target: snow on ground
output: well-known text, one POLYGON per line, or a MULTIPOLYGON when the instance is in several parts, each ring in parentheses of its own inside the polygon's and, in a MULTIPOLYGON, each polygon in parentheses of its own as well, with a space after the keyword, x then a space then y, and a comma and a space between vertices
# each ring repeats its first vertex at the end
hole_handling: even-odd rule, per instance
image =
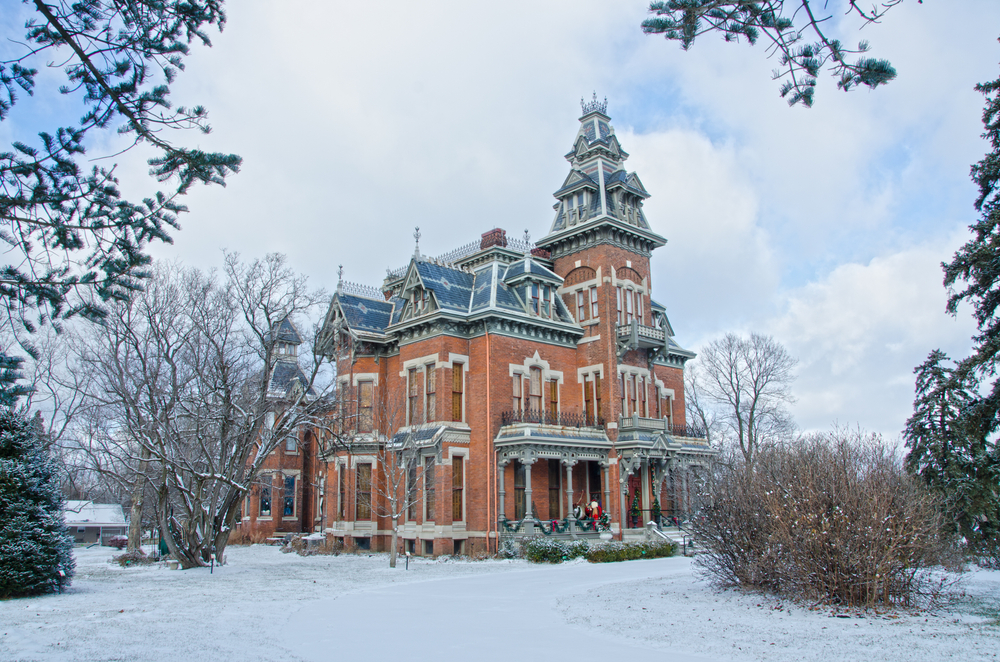
POLYGON ((386 555, 296 556, 268 546, 230 547, 227 566, 174 572, 161 566, 124 569, 106 562, 112 554, 107 548, 77 549, 78 569, 72 586, 65 594, 0 602, 0 661, 27 661, 225 659, 256 660, 324 660, 359 655, 381 659, 429 659, 451 651, 483 660, 617 659, 654 652, 660 660, 864 660, 876 655, 878 662, 949 659, 1000 660, 1000 572, 977 571, 966 574, 960 594, 948 608, 930 615, 894 614, 838 618, 828 609, 813 610, 735 591, 717 591, 697 575, 689 559, 677 558, 609 564, 576 562, 544 567, 516 561, 411 560, 410 570, 388 568, 386 555))

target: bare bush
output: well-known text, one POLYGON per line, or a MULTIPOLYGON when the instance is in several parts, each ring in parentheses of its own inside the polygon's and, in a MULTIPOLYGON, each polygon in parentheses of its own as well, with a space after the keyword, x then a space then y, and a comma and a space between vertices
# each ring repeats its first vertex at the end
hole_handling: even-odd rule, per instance
POLYGON ((761 450, 751 467, 743 460, 721 470, 714 487, 713 502, 695 522, 695 532, 706 550, 698 562, 718 583, 773 592, 784 596, 852 607, 915 606, 932 588, 929 569, 945 560, 949 545, 943 538, 939 502, 903 470, 901 459, 884 444, 879 436, 840 430, 761 450))

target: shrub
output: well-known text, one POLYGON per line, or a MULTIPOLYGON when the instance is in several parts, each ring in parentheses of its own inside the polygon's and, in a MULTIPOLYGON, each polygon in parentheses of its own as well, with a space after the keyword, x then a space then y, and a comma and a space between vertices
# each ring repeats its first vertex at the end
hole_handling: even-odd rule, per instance
POLYGON ((752 466, 739 461, 718 472, 713 491, 713 502, 693 523, 695 535, 706 551, 696 561, 719 583, 773 592, 785 596, 853 607, 872 607, 884 605, 911 605, 930 588, 929 567, 941 561, 950 547, 941 536, 941 519, 938 501, 906 473, 899 458, 875 435, 839 431, 760 451, 752 466))
POLYGON ((128 544, 128 539, 126 536, 122 536, 113 536, 108 539, 107 545, 115 548, 119 550, 124 549, 128 544))
POLYGON ((301 556, 322 555, 340 555, 344 550, 343 540, 330 536, 319 537, 316 533, 309 535, 297 535, 291 538, 286 545, 282 546, 281 552, 294 552, 301 556))
POLYGON ((524 543, 523 558, 533 563, 559 563, 565 560, 581 557, 586 555, 589 547, 587 542, 583 540, 573 541, 564 541, 538 537, 529 539, 524 543))
POLYGON ((595 563, 613 562, 653 558, 669 557, 675 555, 677 546, 669 541, 627 542, 610 541, 598 543, 590 547, 586 557, 588 561, 595 563))
POLYGON ((138 565, 149 565, 154 561, 141 550, 134 550, 120 555, 112 557, 112 560, 123 567, 128 567, 138 565))

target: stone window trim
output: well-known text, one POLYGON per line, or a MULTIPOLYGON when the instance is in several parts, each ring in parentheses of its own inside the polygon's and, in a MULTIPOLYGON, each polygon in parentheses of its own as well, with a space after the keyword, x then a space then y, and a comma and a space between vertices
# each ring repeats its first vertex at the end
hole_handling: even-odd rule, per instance
POLYGON ((461 365, 463 373, 462 378, 463 388, 461 406, 461 419, 455 422, 463 423, 467 421, 468 383, 468 376, 470 361, 468 355, 464 355, 453 353, 449 353, 447 362, 442 366, 439 362, 436 367, 446 367, 453 370, 456 364, 461 365))
POLYGON ((508 364, 509 376, 514 380, 523 380, 529 383, 521 383, 521 403, 522 411, 526 408, 530 408, 529 404, 533 396, 538 395, 541 400, 541 408, 547 411, 551 409, 550 383, 555 382, 557 391, 557 413, 561 410, 562 398, 561 391, 564 381, 564 372, 550 369, 550 363, 541 359, 538 350, 532 357, 526 358, 523 364, 508 364), (540 386, 541 392, 536 394, 531 393, 530 382, 532 368, 540 371, 540 386))
POLYGON ((453 465, 453 459, 456 457, 461 457, 464 465, 463 470, 462 508, 463 520, 452 520, 463 523, 466 522, 468 517, 467 498, 467 489, 468 483, 467 472, 470 453, 469 448, 449 448, 446 461, 441 462, 441 464, 453 465))
POLYGON ((354 373, 351 377, 351 384, 356 387, 360 382, 365 381, 373 382, 375 386, 378 386, 379 380, 379 373, 354 373))
POLYGON ((449 361, 440 361, 438 353, 434 353, 404 361, 399 372, 399 378, 405 378, 409 369, 416 368, 422 373, 429 364, 433 364, 435 368, 451 367, 452 358, 461 358, 467 363, 468 357, 453 354, 449 354, 449 361))

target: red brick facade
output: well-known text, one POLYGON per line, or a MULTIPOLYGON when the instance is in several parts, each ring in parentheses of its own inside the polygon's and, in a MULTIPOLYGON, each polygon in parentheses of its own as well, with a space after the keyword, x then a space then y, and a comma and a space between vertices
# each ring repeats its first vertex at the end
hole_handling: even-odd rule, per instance
MULTIPOLYGON (((688 485, 677 480, 682 468, 711 454, 701 435, 685 426, 683 365, 694 355, 676 345, 664 308, 651 299, 650 255, 666 241, 651 231, 640 206, 647 195, 637 177, 621 168, 625 158, 602 107, 587 106, 570 160, 572 172, 558 193, 557 220, 537 247, 508 239, 502 229, 487 230, 477 246, 434 260, 415 254, 406 268, 390 273, 380 289, 339 285, 326 320, 324 351, 336 361, 339 403, 327 431, 315 431, 326 444, 303 438, 299 453, 275 452, 274 471, 299 471, 296 516, 275 518, 282 490, 272 487, 272 530, 324 531, 351 546, 386 550, 396 512, 400 550, 419 554, 490 553, 505 535, 537 532, 540 526, 593 535, 592 502, 609 515, 611 532, 618 536, 653 516, 656 502, 665 517, 687 510, 688 485), (638 494, 639 518, 630 517, 629 508, 638 494)), ((262 527, 259 498, 251 497, 248 517, 262 527)))

